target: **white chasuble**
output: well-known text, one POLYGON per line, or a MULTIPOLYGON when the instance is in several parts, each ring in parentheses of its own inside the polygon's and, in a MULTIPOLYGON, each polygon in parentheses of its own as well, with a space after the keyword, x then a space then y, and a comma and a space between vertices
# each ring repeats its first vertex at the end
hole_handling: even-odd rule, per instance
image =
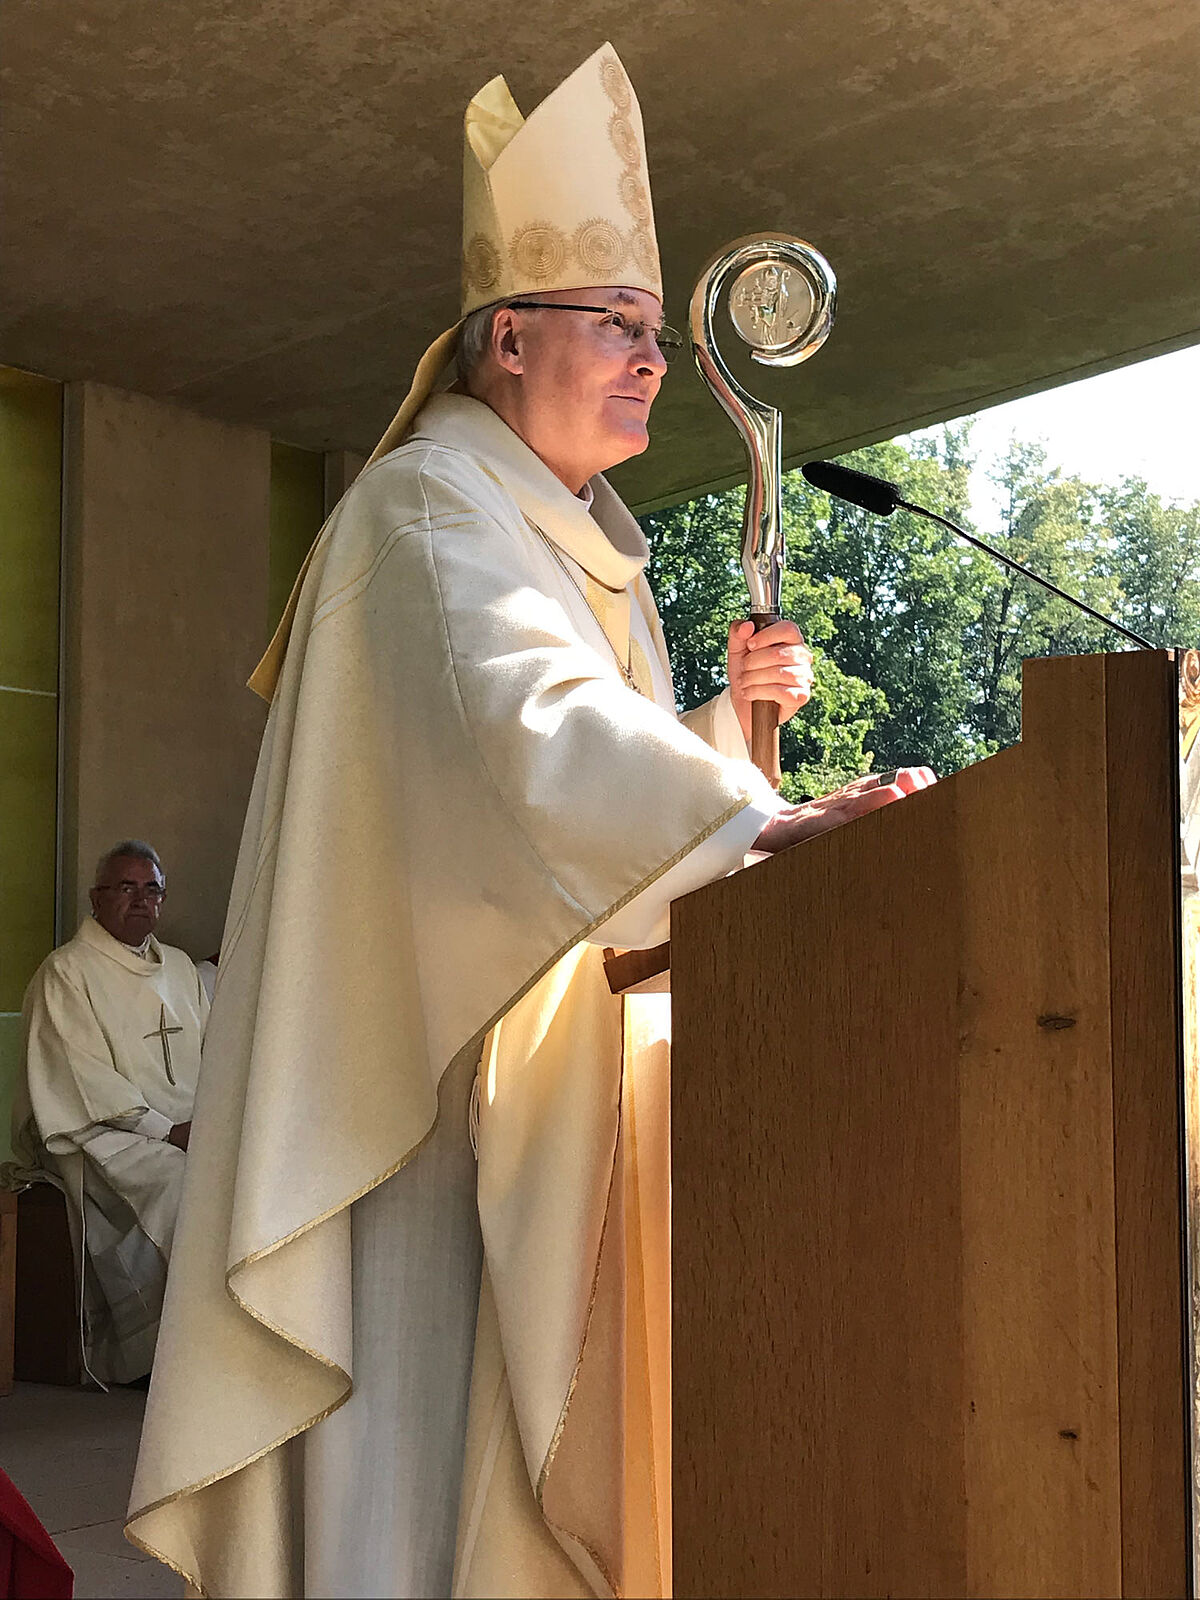
POLYGON ((212 1596, 662 1594, 669 1585, 666 1117, 666 1021, 662 1004, 613 998, 603 978, 600 943, 655 943, 670 898, 737 866, 777 803, 718 704, 699 719, 731 733, 725 756, 677 719, 638 527, 600 478, 591 514, 486 406, 449 394, 428 402, 408 442, 366 470, 329 522, 307 569, 259 763, 225 931, 165 1314, 131 1505, 130 1535, 212 1596), (478 1168, 470 1150, 468 1106, 477 1075, 478 1168), (589 578, 615 601, 599 608, 589 578))
POLYGON ((149 939, 145 956, 120 943, 89 917, 70 941, 47 957, 31 981, 24 1000, 25 1070, 14 1108, 15 1144, 30 1166, 43 1168, 59 1179, 67 1200, 83 1295, 84 1363, 99 1381, 128 1382, 150 1371, 185 1166, 184 1153, 166 1140, 172 1126, 190 1119, 209 1004, 187 953, 149 939))

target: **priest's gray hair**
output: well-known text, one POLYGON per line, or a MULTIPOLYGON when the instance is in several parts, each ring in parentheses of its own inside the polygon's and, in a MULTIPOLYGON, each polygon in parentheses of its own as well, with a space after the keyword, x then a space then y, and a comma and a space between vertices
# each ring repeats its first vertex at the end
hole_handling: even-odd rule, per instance
POLYGON ((490 344, 493 314, 512 304, 514 299, 535 300, 540 298, 536 293, 502 299, 480 308, 468 315, 459 331, 455 351, 456 372, 458 380, 464 384, 468 384, 487 351, 490 344))
POLYGON ((459 381, 467 385, 487 350, 490 343, 493 315, 510 304, 510 300, 504 299, 479 308, 467 316, 459 330, 455 351, 456 372, 459 381))
POLYGON ((94 888, 99 886, 109 867, 114 860, 125 857, 145 860, 154 865, 165 883, 165 876, 160 858, 155 850, 145 841, 134 839, 127 839, 118 842, 101 856, 97 864, 93 884, 94 888))

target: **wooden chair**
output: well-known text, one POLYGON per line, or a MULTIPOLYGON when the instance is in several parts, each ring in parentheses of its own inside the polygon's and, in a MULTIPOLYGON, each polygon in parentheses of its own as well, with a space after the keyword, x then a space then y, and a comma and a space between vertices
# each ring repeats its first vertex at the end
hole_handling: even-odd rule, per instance
POLYGON ((16 1201, 14 1250, 13 1372, 17 1381, 73 1386, 83 1381, 74 1258, 65 1200, 60 1190, 48 1183, 36 1183, 10 1198, 16 1201))

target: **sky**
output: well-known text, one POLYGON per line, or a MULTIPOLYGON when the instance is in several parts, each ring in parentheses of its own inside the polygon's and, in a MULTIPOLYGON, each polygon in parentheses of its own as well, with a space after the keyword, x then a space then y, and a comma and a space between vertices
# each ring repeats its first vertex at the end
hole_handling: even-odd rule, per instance
POLYGON ((1024 441, 1040 440, 1047 448, 1047 464, 1091 482, 1111 484, 1126 476, 1141 476, 1165 501, 1200 502, 1200 346, 1195 346, 991 408, 976 415, 971 442, 979 462, 970 482, 972 510, 980 530, 997 527, 996 502, 986 478, 988 464, 1003 454, 1012 435, 1024 441))

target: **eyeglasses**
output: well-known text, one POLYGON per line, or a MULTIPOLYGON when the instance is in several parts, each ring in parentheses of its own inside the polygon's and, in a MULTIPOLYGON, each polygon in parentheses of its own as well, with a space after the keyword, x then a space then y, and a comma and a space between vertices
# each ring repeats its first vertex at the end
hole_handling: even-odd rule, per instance
POLYGON ((558 310, 598 314, 603 318, 600 327, 606 330, 615 342, 622 342, 631 349, 637 346, 648 332, 665 361, 669 363, 683 347, 683 339, 679 332, 665 324, 655 327, 608 307, 522 300, 508 302, 510 309, 558 310))
POLYGON ((96 885, 98 890, 119 895, 127 899, 131 899, 139 895, 152 902, 161 902, 167 893, 165 885, 157 884, 138 884, 126 881, 116 885, 96 885))

